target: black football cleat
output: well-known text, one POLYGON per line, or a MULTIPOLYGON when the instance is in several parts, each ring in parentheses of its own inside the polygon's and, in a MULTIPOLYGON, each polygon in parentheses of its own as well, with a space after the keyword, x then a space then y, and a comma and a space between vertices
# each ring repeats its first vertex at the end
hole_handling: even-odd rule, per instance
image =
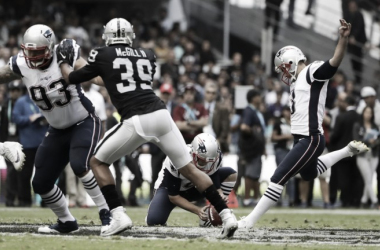
POLYGON ((76 220, 74 221, 69 221, 63 222, 58 219, 56 224, 55 224, 49 226, 39 227, 38 229, 38 233, 48 233, 55 234, 59 233, 62 234, 66 234, 75 232, 79 231, 79 228, 76 220))
POLYGON ((109 225, 111 220, 111 216, 110 211, 106 209, 103 209, 99 211, 99 215, 102 225, 102 226, 109 225))

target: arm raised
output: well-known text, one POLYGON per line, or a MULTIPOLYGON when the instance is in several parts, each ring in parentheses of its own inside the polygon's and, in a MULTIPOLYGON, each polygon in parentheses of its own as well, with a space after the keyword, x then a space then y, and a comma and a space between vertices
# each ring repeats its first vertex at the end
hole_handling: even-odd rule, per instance
POLYGON ((351 24, 346 22, 344 19, 340 19, 341 27, 340 25, 339 32, 339 38, 338 43, 335 50, 334 55, 329 61, 330 65, 333 67, 338 67, 342 61, 347 47, 348 42, 348 38, 350 34, 351 30, 351 24))

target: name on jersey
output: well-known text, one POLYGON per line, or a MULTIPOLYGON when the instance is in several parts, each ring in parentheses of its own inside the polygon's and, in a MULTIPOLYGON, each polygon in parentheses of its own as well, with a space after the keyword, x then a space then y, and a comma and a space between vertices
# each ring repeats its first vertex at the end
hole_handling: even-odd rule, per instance
POLYGON ((124 56, 141 57, 147 57, 146 53, 142 50, 138 50, 127 47, 123 50, 120 48, 115 48, 117 56, 124 56))

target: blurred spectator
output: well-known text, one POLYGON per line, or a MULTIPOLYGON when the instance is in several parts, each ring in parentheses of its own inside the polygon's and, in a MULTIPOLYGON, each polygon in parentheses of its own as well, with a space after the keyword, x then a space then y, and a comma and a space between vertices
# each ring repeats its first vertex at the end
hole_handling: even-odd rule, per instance
POLYGON ((347 20, 347 19, 349 15, 349 2, 352 0, 341 0, 341 4, 342 10, 343 19, 347 20))
MULTIPOLYGON (((343 159, 335 164, 331 169, 330 188, 330 202, 334 205, 337 199, 337 192, 339 188, 341 190, 340 197, 343 207, 355 206, 359 207, 360 203, 361 193, 363 189, 363 181, 359 176, 360 174, 356 166, 356 157, 349 157, 343 159)), ((330 151, 333 151, 343 147, 353 140, 353 134, 352 134, 354 122, 359 119, 359 117, 355 110, 355 100, 348 95, 345 100, 345 111, 340 113, 337 117, 330 139, 330 151)))
POLYGON ((209 125, 205 126, 203 131, 205 132, 208 130, 210 134, 214 134, 214 135, 218 142, 223 153, 229 152, 229 148, 228 143, 230 127, 230 111, 228 105, 230 104, 224 100, 216 101, 217 97, 218 91, 217 85, 212 81, 211 81, 206 84, 205 89, 205 98, 204 107, 208 110, 209 116, 209 125))
POLYGON ((354 124, 353 132, 353 136, 355 140, 363 141, 371 150, 365 153, 361 154, 357 156, 357 165, 363 178, 365 184, 364 187, 363 194, 361 198, 361 206, 366 207, 369 199, 371 202, 371 208, 375 208, 378 209, 378 199, 375 194, 373 187, 373 178, 376 172, 376 168, 378 167, 379 157, 379 151, 380 135, 378 126, 374 122, 374 112, 372 108, 367 105, 363 110, 360 121, 354 124))
POLYGON ((81 47, 86 48, 91 48, 90 39, 87 31, 80 24, 80 20, 78 15, 74 13, 74 15, 68 17, 66 21, 67 22, 66 33, 65 38, 73 38, 81 47))
POLYGON ((246 85, 251 85, 260 90, 264 90, 264 86, 265 67, 262 62, 261 59, 260 54, 256 53, 254 53, 251 60, 246 65, 245 71, 246 77, 246 85))
POLYGON ((314 15, 311 10, 312 10, 314 3, 315 0, 308 0, 308 6, 305 12, 305 15, 314 15))
POLYGON ((283 94, 283 92, 281 91, 277 91, 276 93, 277 99, 275 103, 270 105, 267 111, 269 120, 270 119, 276 118, 280 118, 282 117, 282 113, 284 106, 281 102, 283 94))
POLYGON ((325 106, 328 109, 332 109, 334 106, 335 101, 338 93, 337 86, 333 84, 329 83, 327 87, 326 101, 325 106))
MULTIPOLYGON (((233 154, 239 154, 239 149, 238 145, 240 134, 241 117, 241 113, 237 112, 236 113, 236 109, 232 114, 230 124, 231 142, 230 140, 229 151, 233 154)), ((237 183, 234 189, 236 194, 237 188, 238 188, 240 184, 240 180, 242 176, 242 172, 238 172, 238 176, 237 183)))
POLYGON ((179 78, 179 68, 178 64, 175 61, 175 55, 173 50, 169 50, 166 56, 165 64, 164 62, 161 66, 161 75, 163 76, 166 74, 170 75, 170 76, 175 84, 178 82, 179 78))
POLYGON ((344 92, 345 90, 346 75, 342 72, 344 71, 338 69, 337 71, 331 80, 330 79, 329 85, 332 85, 337 88, 338 93, 344 92))
POLYGON ((17 126, 17 128, 19 135, 19 140, 23 147, 23 151, 26 155, 24 166, 22 171, 17 173, 17 189, 16 189, 19 205, 21 207, 28 207, 32 206, 31 178, 33 173, 35 156, 38 148, 46 134, 48 128, 48 124, 46 120, 42 115, 39 109, 30 98, 28 94, 25 94, 17 100, 14 106, 12 119, 17 126))
POLYGON ((165 103, 166 107, 171 115, 173 115, 173 112, 177 105, 177 104, 173 99, 174 94, 173 87, 171 84, 167 83, 163 83, 160 87, 160 99, 165 103))
MULTIPOLYGON (((271 140, 274 144, 275 155, 276 165, 278 166, 282 161, 290 150, 292 146, 293 142, 293 137, 290 131, 290 109, 287 105, 281 109, 281 114, 276 120, 274 124, 272 133, 271 140)), ((286 185, 286 193, 288 197, 288 202, 289 206, 293 206, 295 199, 295 183, 294 178, 291 178, 286 185)))
POLYGON ((284 106, 288 104, 289 97, 289 93, 285 91, 283 91, 282 86, 279 82, 271 77, 266 78, 266 83, 267 91, 265 95, 265 105, 269 107, 279 101, 282 106, 284 106), (281 98, 282 99, 278 100, 278 94, 281 93, 281 98))
POLYGON ((232 65, 228 66, 227 71, 228 74, 230 79, 230 86, 233 87, 232 84, 232 82, 236 82, 238 84, 242 84, 244 81, 244 71, 242 61, 242 57, 241 53, 237 52, 236 51, 233 55, 232 60, 232 65))
POLYGON ((363 48, 367 40, 365 30, 365 24, 363 15, 360 11, 357 5, 356 0, 349 0, 348 7, 349 11, 345 20, 352 25, 351 34, 349 38, 348 47, 348 52, 351 56, 351 63, 357 85, 361 83, 363 48))
POLYGON ((267 29, 270 27, 274 28, 273 29, 273 37, 276 42, 278 34, 279 27, 279 23, 281 16, 281 12, 280 7, 283 1, 284 0, 266 0, 265 15, 265 28, 267 29))
POLYGON ((352 96, 358 103, 360 100, 360 91, 357 91, 356 87, 357 85, 353 82, 355 81, 348 79, 350 80, 346 80, 345 85, 344 91, 349 95, 352 96))
POLYGON ((215 64, 216 60, 214 55, 212 51, 211 50, 211 46, 209 41, 208 40, 204 40, 202 43, 202 47, 200 53, 200 65, 203 66, 204 64, 208 64, 210 62, 214 64, 215 64))
MULTIPOLYGON (((346 111, 346 101, 345 103, 346 98, 348 95, 344 92, 340 92, 337 97, 336 101, 335 102, 335 107, 329 111, 329 114, 331 118, 330 125, 329 125, 331 130, 334 128, 335 122, 338 115, 346 111)), ((331 149, 330 151, 332 151, 331 149)))
MULTIPOLYGON (((217 100, 218 90, 217 86, 214 82, 210 81, 206 84, 205 89, 205 95, 203 104, 205 109, 207 110, 209 118, 208 123, 203 129, 203 132, 206 133, 210 134, 214 137, 217 138, 214 131, 213 126, 213 119, 214 111, 216 107, 217 103, 216 98, 217 100)), ((226 123, 229 124, 229 123, 230 122, 226 123)))
POLYGON ((374 119, 375 124, 379 127, 380 127, 380 102, 377 98, 377 94, 374 88, 369 86, 368 86, 361 88, 361 96, 362 100, 359 103, 357 110, 358 113, 361 114, 366 106, 367 106, 371 107, 374 111, 375 116, 374 119))
POLYGON ((203 128, 208 124, 208 114, 206 110, 203 105, 195 102, 195 87, 193 83, 189 83, 184 87, 183 94, 183 103, 175 108, 173 114, 173 119, 181 132, 187 144, 190 144, 196 135, 202 132, 203 128))
POLYGON ((292 28, 295 29, 299 29, 299 26, 295 24, 294 19, 294 14, 295 4, 296 0, 289 0, 288 10, 288 14, 287 25, 292 28))
POLYGON ((9 29, 7 24, 6 24, 4 15, 3 14, 1 18, 0 16, 0 46, 2 47, 8 42, 9 36, 9 29))
POLYGON ((261 158, 265 153, 265 123, 263 115, 259 110, 262 103, 261 93, 253 89, 247 92, 247 99, 248 105, 243 112, 242 121, 240 128, 239 146, 240 152, 239 158, 242 158, 240 169, 237 171, 243 173, 245 184, 245 194, 243 202, 243 206, 251 206, 258 202, 260 195, 260 185, 259 180, 261 173, 262 162, 261 158), (252 199, 251 192, 252 190, 254 194, 252 199))
MULTIPOLYGON (((19 141, 19 137, 17 127, 12 119, 12 115, 14 108, 16 102, 22 94, 23 85, 20 80, 16 80, 8 83, 8 91, 9 95, 8 100, 5 101, 1 108, 1 119, 0 123, 1 137, 1 142, 8 141, 19 141)), ((13 166, 13 164, 6 160, 7 167, 6 190, 6 206, 15 206, 15 202, 16 198, 19 194, 18 191, 19 190, 18 185, 19 174, 13 166)))
MULTIPOLYGON (((380 103, 376 96, 377 95, 376 91, 372 87, 366 86, 367 87, 363 87, 361 91, 361 95, 362 99, 358 107, 357 112, 362 115, 365 106, 368 106, 372 108, 374 113, 374 122, 379 129, 380 127, 380 103)), ((379 201, 380 199, 380 160, 377 167, 377 197, 379 201)), ((379 208, 380 210, 380 205, 379 208)))
POLYGON ((169 42, 167 38, 165 37, 160 37, 158 40, 157 45, 154 49, 154 51, 158 59, 165 60, 168 58, 170 50, 169 46, 169 42))

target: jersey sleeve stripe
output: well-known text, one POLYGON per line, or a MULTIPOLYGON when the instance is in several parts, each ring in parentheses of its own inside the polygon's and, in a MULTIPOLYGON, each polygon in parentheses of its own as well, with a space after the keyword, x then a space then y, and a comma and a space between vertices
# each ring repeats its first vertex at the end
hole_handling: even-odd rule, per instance
POLYGON ((17 64, 17 55, 16 55, 12 57, 11 64, 12 64, 11 66, 11 70, 15 73, 23 77, 23 76, 17 64))
POLYGON ((99 145, 97 145, 93 154, 95 155, 98 151, 99 149, 104 143, 106 141, 114 134, 119 130, 123 123, 122 122, 118 124, 113 131, 110 132, 106 137, 102 139, 100 143, 97 144, 99 145))
POLYGON ((310 74, 310 67, 308 67, 306 75, 306 79, 308 84, 311 85, 312 84, 310 74))
POLYGON ((79 85, 75 85, 77 90, 80 101, 83 106, 88 112, 89 114, 93 114, 95 111, 95 109, 92 103, 83 93, 81 89, 81 85, 77 84, 79 85))

